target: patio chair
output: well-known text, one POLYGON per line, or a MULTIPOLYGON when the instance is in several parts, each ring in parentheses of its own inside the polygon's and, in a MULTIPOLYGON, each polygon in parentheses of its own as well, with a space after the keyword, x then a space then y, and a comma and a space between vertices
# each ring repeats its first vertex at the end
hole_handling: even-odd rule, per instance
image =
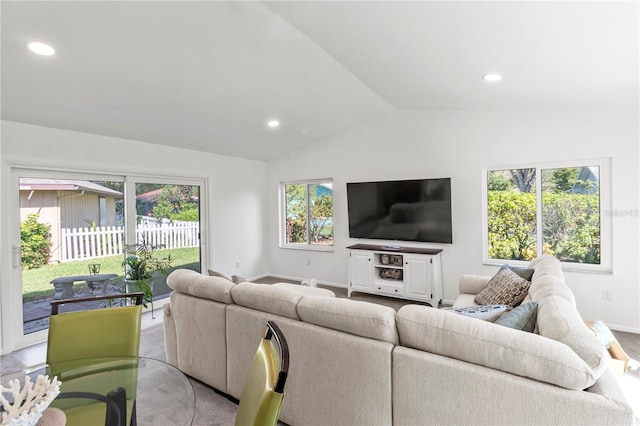
POLYGON ((288 373, 289 363, 289 352, 287 342, 283 334, 274 321, 268 321, 264 338, 260 342, 243 389, 235 422, 236 426, 260 425, 262 426, 273 425, 277 423, 281 405, 284 397, 284 388, 288 373))
POLYGON ((58 300, 51 301, 51 310, 46 359, 50 375, 55 375, 63 383, 62 392, 51 405, 64 410, 67 417, 67 425, 104 424, 108 426, 115 425, 136 425, 135 403, 137 372, 136 367, 139 348, 143 292, 126 294, 58 300), (128 306, 121 306, 98 309, 59 313, 60 306, 91 301, 124 300, 134 298, 135 304, 128 306), (95 360, 100 359, 107 361, 111 358, 118 360, 119 365, 128 367, 120 371, 115 367, 98 374, 93 366, 99 363, 95 360))

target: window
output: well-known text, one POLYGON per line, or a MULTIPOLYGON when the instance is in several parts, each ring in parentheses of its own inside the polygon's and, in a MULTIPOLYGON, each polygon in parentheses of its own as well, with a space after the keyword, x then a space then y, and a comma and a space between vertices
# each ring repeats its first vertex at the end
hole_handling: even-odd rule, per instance
POLYGON ((333 246, 333 193, 331 180, 318 180, 316 181, 308 181, 284 183, 281 186, 281 194, 283 209, 283 222, 281 228, 281 246, 291 248, 310 248, 322 250, 333 246))
POLYGON ((549 254, 558 258, 567 269, 605 271, 610 269, 610 221, 602 215, 609 203, 608 185, 609 167, 608 159, 557 164, 548 164, 516 168, 500 168, 486 171, 485 178, 486 201, 485 208, 485 261, 528 261, 543 254, 549 254))

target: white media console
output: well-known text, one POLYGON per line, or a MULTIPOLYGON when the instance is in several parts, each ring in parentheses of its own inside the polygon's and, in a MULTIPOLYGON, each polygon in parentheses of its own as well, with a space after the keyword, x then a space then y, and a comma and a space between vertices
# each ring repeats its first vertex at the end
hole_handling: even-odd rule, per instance
POLYGON ((443 286, 441 268, 441 249, 432 249, 392 246, 385 246, 361 244, 357 244, 347 247, 350 251, 349 277, 348 296, 353 292, 361 292, 412 300, 426 302, 437 309, 443 301, 443 286))

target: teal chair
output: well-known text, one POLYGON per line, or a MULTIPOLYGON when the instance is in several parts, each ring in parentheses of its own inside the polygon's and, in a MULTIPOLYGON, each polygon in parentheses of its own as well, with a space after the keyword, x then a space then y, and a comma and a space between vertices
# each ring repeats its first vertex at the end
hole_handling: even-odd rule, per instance
POLYGON ((67 425, 88 426, 92 425, 123 426, 136 424, 135 403, 137 376, 137 358, 139 350, 143 293, 124 294, 59 300, 51 301, 51 313, 48 337, 46 361, 48 365, 48 375, 57 377, 62 383, 61 392, 51 405, 64 410, 67 418, 67 425), (125 300, 135 298, 135 304, 128 306, 121 306, 59 313, 60 306, 68 305, 90 301, 108 301, 125 300))
POLYGON ((274 426, 277 422, 281 406, 284 396, 284 387, 288 375, 289 363, 289 351, 287 342, 283 334, 274 321, 268 321, 265 335, 259 345, 247 377, 239 403, 238 411, 235 421, 235 426, 274 426))

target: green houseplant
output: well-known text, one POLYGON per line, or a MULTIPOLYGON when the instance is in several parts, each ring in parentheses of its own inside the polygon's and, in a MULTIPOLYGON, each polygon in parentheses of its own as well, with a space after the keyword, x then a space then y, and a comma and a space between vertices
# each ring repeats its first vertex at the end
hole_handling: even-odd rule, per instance
POLYGON ((160 273, 166 276, 173 260, 169 254, 166 258, 157 256, 157 250, 163 249, 165 245, 159 244, 151 244, 143 236, 136 244, 125 245, 125 258, 123 262, 124 270, 124 279, 126 292, 143 292, 144 296, 145 308, 148 301, 152 303, 153 291, 152 280, 155 273, 160 273))

